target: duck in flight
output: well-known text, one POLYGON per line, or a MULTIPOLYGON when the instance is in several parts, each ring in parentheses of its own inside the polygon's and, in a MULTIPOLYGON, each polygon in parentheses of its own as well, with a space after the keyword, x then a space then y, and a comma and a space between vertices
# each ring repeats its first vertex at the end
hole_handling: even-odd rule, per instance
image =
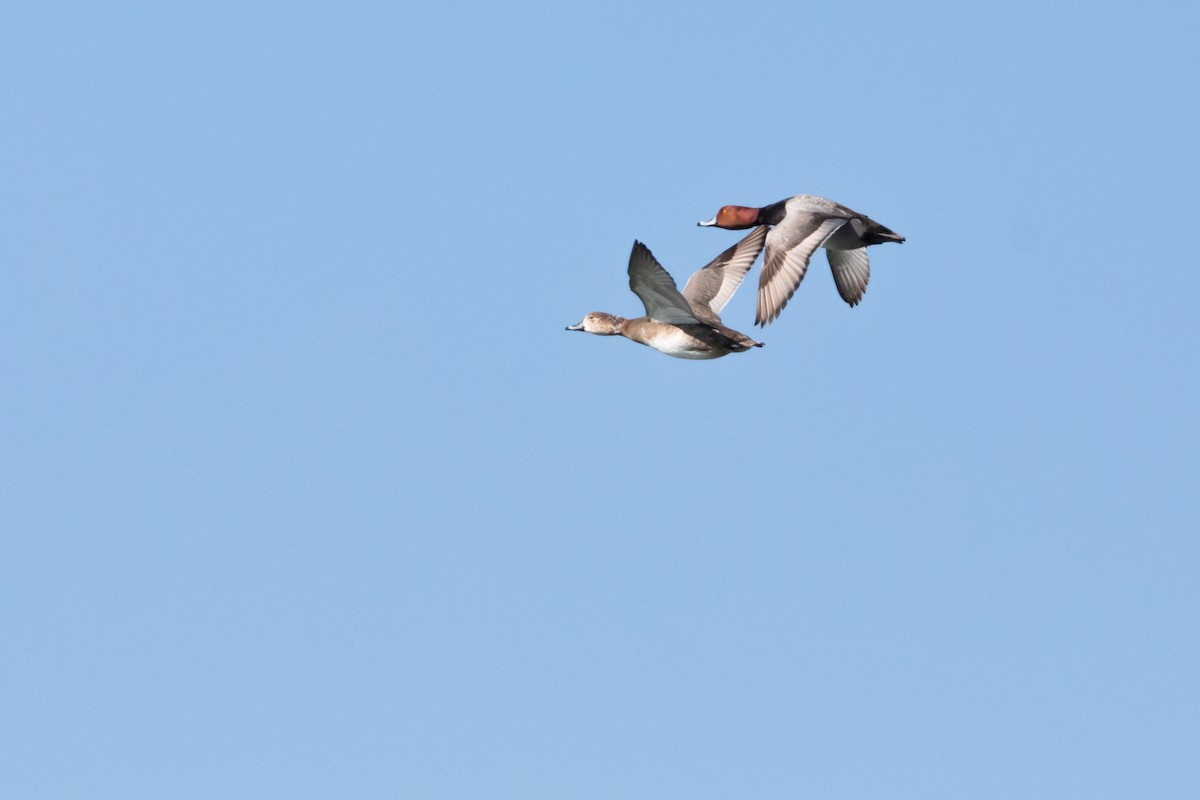
POLYGON ((713 359, 763 345, 722 323, 719 314, 736 290, 764 246, 768 228, 763 224, 692 275, 681 293, 672 278, 643 243, 635 241, 630 256, 628 270, 631 290, 641 299, 645 309, 645 316, 629 319, 602 312, 590 312, 579 324, 567 326, 567 330, 582 331, 602 336, 620 335, 674 357, 688 359, 713 359))
POLYGON ((775 320, 791 298, 804 277, 810 258, 817 248, 824 247, 840 296, 853 307, 863 298, 869 279, 869 262, 866 246, 890 242, 903 243, 905 237, 843 205, 819 196, 802 194, 759 208, 731 205, 723 206, 713 218, 697 225, 731 229, 743 229, 761 225, 773 226, 766 238, 764 261, 760 276, 755 323, 763 327, 775 320))

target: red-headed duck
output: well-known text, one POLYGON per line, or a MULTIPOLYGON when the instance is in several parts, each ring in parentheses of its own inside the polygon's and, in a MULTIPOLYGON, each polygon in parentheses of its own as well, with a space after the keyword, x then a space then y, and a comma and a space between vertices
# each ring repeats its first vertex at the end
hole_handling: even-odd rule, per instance
POLYGON ((567 330, 582 331, 598 335, 620 335, 674 357, 686 359, 712 359, 763 345, 744 334, 722 325, 719 313, 734 293, 762 249, 768 230, 764 224, 691 276, 681 293, 669 274, 657 261, 645 245, 635 240, 630 257, 628 269, 631 290, 641 299, 645 308, 645 316, 629 319, 602 312, 590 312, 579 324, 567 326, 567 330))
POLYGON ((761 208, 728 205, 721 208, 713 219, 697 224, 731 229, 742 229, 760 225, 773 226, 766 239, 764 261, 760 276, 755 323, 764 327, 778 317, 803 279, 811 256, 818 247, 825 248, 839 294, 852 307, 863 298, 869 279, 869 262, 866 246, 889 242, 904 242, 905 238, 862 214, 823 197, 805 194, 791 197, 761 208))

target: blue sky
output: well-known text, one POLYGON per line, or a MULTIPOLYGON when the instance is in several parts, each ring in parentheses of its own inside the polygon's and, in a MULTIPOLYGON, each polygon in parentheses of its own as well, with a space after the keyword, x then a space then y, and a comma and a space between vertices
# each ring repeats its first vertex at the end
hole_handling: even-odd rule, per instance
POLYGON ((1189 232, 1197 213, 1195 11, 1178 4, 1107 4, 1083 11, 1041 4, 569 6, 518 2, 485 10, 473 4, 111 4, 8 9, 0 22, 0 175, 1 486, 0 794, 13 797, 828 798, 1195 798, 1200 792, 1198 436, 1197 279, 1189 232), (640 238, 681 282, 741 234, 695 227, 724 203, 762 205, 802 191, 832 197, 905 234, 908 243, 874 248, 871 288, 857 309, 840 301, 821 255, 777 324, 752 330, 755 271, 723 317, 767 346, 712 362, 679 361, 626 341, 564 332, 590 310, 640 314, 624 273, 630 244, 640 238))

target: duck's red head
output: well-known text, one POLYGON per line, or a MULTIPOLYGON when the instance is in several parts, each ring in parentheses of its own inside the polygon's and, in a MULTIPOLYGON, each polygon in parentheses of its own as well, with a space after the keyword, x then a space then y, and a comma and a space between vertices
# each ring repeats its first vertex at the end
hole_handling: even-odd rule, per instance
POLYGON ((728 229, 743 229, 752 227, 758 224, 760 209, 733 205, 722 206, 713 219, 699 222, 699 226, 713 226, 728 229))

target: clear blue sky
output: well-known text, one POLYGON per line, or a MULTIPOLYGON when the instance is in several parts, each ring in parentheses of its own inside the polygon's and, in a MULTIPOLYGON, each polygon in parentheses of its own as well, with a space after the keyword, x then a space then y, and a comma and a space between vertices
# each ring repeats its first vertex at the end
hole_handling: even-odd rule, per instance
POLYGON ((0 526, 0 796, 18 798, 1194 798, 1200 795, 1200 452, 1196 250, 1199 14, 1184 4, 609 5, 517 4, 27 4, 0 17, 0 203, 0 526), (874 248, 871 290, 855 310, 840 301, 822 255, 776 325, 752 330, 755 272, 723 316, 767 346, 712 362, 677 361, 629 342, 563 331, 590 310, 640 314, 624 270, 637 237, 681 280, 740 236, 694 226, 724 203, 762 205, 802 191, 832 197, 907 235, 908 243, 874 248))

